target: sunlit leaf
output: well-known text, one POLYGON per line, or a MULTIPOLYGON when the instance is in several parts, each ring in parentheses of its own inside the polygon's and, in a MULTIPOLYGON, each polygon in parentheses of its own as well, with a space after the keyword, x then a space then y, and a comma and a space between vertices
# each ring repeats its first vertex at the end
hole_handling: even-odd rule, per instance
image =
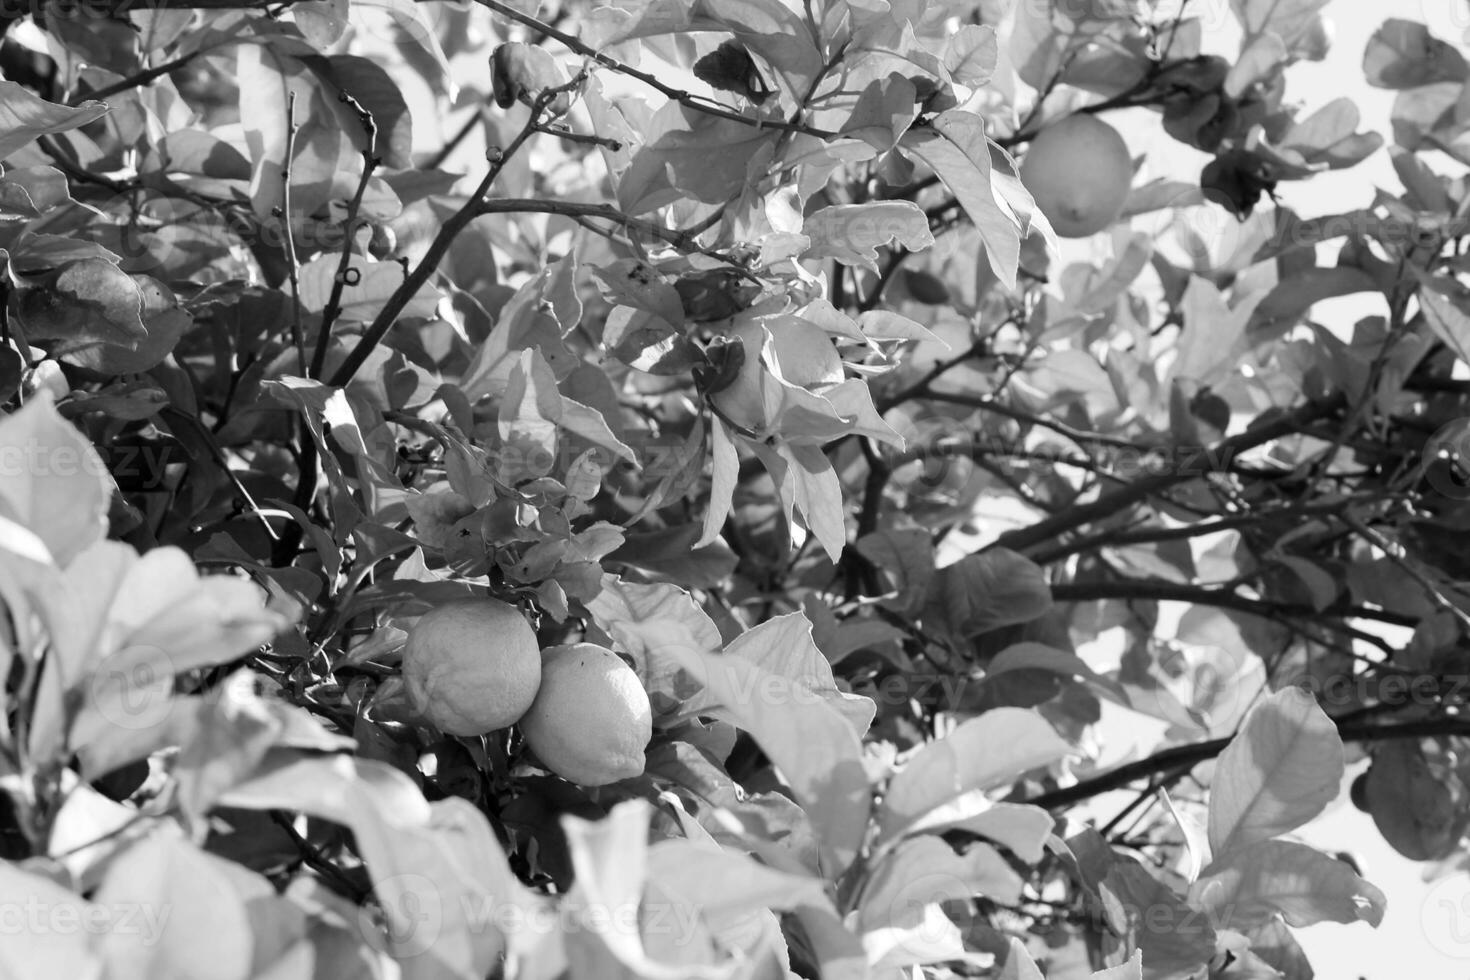
POLYGON ((1208 827, 1210 844, 1217 863, 1239 848, 1294 830, 1320 813, 1338 794, 1344 766, 1342 742, 1336 727, 1311 694, 1296 688, 1285 688, 1262 700, 1247 718, 1239 733, 1218 759, 1211 789, 1208 827))

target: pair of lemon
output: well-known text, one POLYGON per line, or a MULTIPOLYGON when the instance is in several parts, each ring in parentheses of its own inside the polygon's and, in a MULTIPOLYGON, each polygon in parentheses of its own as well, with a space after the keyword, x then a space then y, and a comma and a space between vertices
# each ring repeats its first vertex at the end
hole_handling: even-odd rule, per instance
POLYGON ((474 737, 518 723, 530 749, 548 770, 584 786, 599 786, 641 775, 645 766, 645 750, 653 732, 650 700, 637 674, 611 650, 587 642, 540 649, 528 621, 513 607, 499 600, 474 598, 444 604, 423 615, 409 632, 401 672, 412 704, 426 720, 448 734, 474 737))

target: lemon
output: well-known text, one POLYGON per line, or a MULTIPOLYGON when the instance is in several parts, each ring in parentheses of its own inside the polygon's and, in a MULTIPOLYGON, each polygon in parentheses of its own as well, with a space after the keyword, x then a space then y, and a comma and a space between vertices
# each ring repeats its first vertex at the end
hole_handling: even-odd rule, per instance
POLYGON ((1112 224, 1120 216, 1132 184, 1132 163, 1126 143, 1115 129, 1091 115, 1076 113, 1044 128, 1031 142, 1020 166, 1020 178, 1059 236, 1069 238, 1088 237, 1112 224))
POLYGON ((599 786, 638 776, 645 770, 645 749, 652 736, 652 714, 649 698, 636 673, 612 651, 588 642, 548 648, 543 654, 541 688, 520 726, 528 745, 544 767, 570 781, 586 786, 599 786))
POLYGON ((474 598, 446 603, 423 615, 408 632, 401 671, 411 704, 424 718, 445 733, 464 736, 480 735, 510 726, 520 719, 532 704, 541 681, 541 657, 534 632, 524 616, 511 605, 494 599, 474 598))

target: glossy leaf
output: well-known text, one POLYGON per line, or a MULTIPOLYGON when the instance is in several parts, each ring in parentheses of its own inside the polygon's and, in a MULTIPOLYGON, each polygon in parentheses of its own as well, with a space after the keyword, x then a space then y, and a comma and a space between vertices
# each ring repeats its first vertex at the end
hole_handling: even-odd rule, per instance
POLYGON ((1318 815, 1338 793, 1344 767, 1342 742, 1333 723, 1309 692, 1287 687, 1262 700, 1250 714, 1241 729, 1218 759, 1210 797, 1208 836, 1217 863, 1237 849, 1290 832, 1318 815))
POLYGON ((1279 913, 1290 926, 1299 927, 1325 921, 1344 923, 1364 921, 1375 927, 1381 923, 1387 901, 1381 891, 1355 874, 1350 866, 1302 844, 1284 841, 1262 840, 1229 851, 1214 861, 1191 889, 1191 902, 1204 908, 1219 927, 1244 931, 1263 925, 1279 913))
POLYGON ((924 825, 931 813, 972 793, 985 793, 1010 786, 1022 774, 1060 760, 1072 751, 1047 721, 1033 711, 1008 707, 995 709, 961 724, 945 737, 923 747, 890 781, 879 810, 879 840, 909 833, 916 827, 924 825))

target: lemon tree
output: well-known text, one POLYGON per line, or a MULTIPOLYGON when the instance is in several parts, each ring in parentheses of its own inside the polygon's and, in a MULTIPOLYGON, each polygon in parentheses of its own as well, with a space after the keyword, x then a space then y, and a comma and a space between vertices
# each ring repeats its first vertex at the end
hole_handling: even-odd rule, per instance
POLYGON ((1454 18, 1385 19, 1361 51, 1335 49, 1331 19, 1370 15, 1346 0, 1215 3, 762 0, 505 2, 100 0, 0 8, 0 977, 507 980, 1219 979, 1312 976, 1297 929, 1338 922, 1345 940, 1401 927, 1404 904, 1351 855, 1314 847, 1315 828, 1345 784, 1364 828, 1438 881, 1411 964, 1468 954, 1450 899, 1467 856, 1470 732, 1465 716, 1470 445, 1466 56, 1454 18), (1387 126, 1300 84, 1323 61, 1390 94, 1387 126), (1336 211, 1307 211, 1299 188, 1331 171, 1336 211))

